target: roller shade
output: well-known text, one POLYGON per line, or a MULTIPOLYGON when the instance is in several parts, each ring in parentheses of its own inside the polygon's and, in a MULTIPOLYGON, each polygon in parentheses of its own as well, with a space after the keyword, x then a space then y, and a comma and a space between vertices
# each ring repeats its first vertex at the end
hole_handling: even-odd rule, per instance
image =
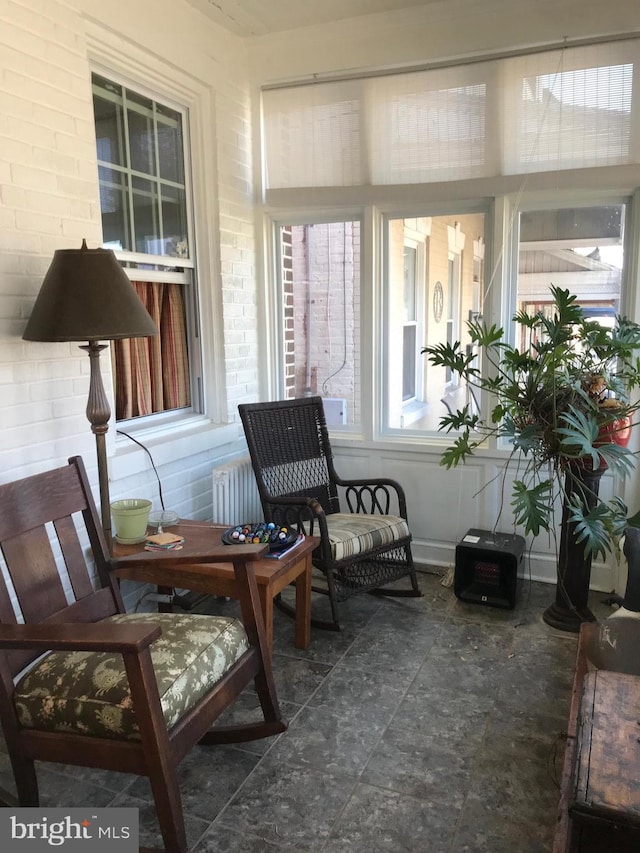
POLYGON ((431 70, 281 88, 263 92, 264 154, 267 188, 347 186, 419 183, 536 172, 638 163, 640 146, 640 86, 633 86, 640 62, 640 41, 631 40, 538 53, 431 70))

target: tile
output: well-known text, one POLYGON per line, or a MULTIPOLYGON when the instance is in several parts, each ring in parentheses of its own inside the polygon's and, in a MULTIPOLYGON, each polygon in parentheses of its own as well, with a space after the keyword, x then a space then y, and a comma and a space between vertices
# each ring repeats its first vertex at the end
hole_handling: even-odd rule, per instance
POLYGON ((193 853, 305 853, 309 848, 278 842, 271 842, 257 836, 250 835, 245 832, 239 832, 230 828, 214 824, 212 828, 208 829, 200 841, 193 849, 193 853))
POLYGON ((471 783, 473 766, 475 759, 475 749, 471 743, 454 743, 452 739, 432 736, 390 727, 386 732, 371 756, 361 777, 363 783, 419 798, 429 803, 455 807, 461 810, 471 783))
POLYGON ((307 649, 297 649, 294 644, 294 621, 285 614, 277 613, 274 618, 274 654, 281 655, 309 660, 334 666, 339 661, 352 644, 358 635, 359 630, 350 624, 339 631, 330 631, 311 626, 311 633, 310 642, 307 649))
POLYGON ((514 644, 512 655, 502 670, 498 693, 500 700, 516 708, 527 708, 531 711, 545 715, 554 714, 559 712, 568 715, 575 656, 574 649, 564 641, 551 638, 535 640, 523 639, 514 644))
POLYGON ((255 836, 271 844, 282 844, 287 849, 299 851, 315 850, 319 848, 319 842, 328 837, 331 828, 341 811, 354 785, 353 780, 342 776, 334 776, 312 767, 301 767, 283 764, 271 760, 270 756, 266 756, 247 782, 236 794, 215 822, 213 829, 219 825, 244 835, 255 836))
POLYGON ((270 750, 269 759, 286 765, 291 764, 314 767, 327 773, 351 776, 355 781, 364 768, 371 753, 380 739, 387 723, 373 721, 362 709, 351 710, 349 714, 329 712, 325 709, 304 708, 288 730, 270 750))
POLYGON ((553 831, 548 820, 543 822, 535 821, 530 823, 520 820, 506 822, 496 817, 492 810, 483 807, 467 824, 463 824, 458 833, 448 853, 511 853, 550 853, 553 841, 553 831))
POLYGON ((351 665, 351 661, 347 660, 334 667, 317 690, 310 698, 307 704, 311 707, 324 709, 328 713, 348 715, 355 711, 373 721, 388 724, 404 696, 405 688, 392 683, 387 683, 387 673, 383 671, 373 673, 356 669, 351 665))
POLYGON ((514 631, 512 626, 489 624, 452 617, 442 626, 434 644, 434 651, 448 652, 462 660, 481 660, 488 663, 494 661, 502 661, 509 656, 514 639, 514 631))
MULTIPOLYGON (((137 808, 139 815, 139 847, 150 847, 160 850, 164 849, 155 807, 153 801, 132 796, 127 791, 116 798, 111 805, 116 807, 137 808)), ((189 850, 193 849, 208 828, 209 824, 206 820, 199 819, 191 815, 185 810, 184 819, 187 842, 189 850)))
POLYGON ((40 804, 45 807, 96 807, 100 808, 113 805, 117 795, 114 791, 103 788, 86 779, 77 779, 55 771, 45 764, 39 763, 37 771, 40 795, 40 804))
POLYGON ((523 756, 492 756, 485 754, 477 766, 477 775, 466 802, 452 851, 463 853, 488 850, 504 853, 515 850, 533 853, 548 853, 551 847, 559 794, 545 761, 523 756))
POLYGON ((563 735, 566 730, 568 719, 564 704, 555 713, 548 715, 534 712, 527 708, 520 708, 498 700, 487 721, 484 743, 478 757, 479 762, 485 761, 488 755, 537 757, 541 760, 549 760, 557 750, 563 754, 565 741, 563 735))
POLYGON ((457 742, 479 746, 484 734, 489 715, 495 703, 494 691, 486 690, 480 695, 460 693, 453 681, 450 686, 442 688, 419 687, 408 691, 391 722, 392 727, 452 741, 452 750, 457 742))
MULTIPOLYGON (((217 746, 197 746, 181 762, 178 769, 178 778, 185 814, 210 822, 218 815, 236 789, 245 782, 259 761, 259 756, 232 747, 215 745, 217 746)), ((139 777, 127 791, 131 796, 147 800, 152 800, 151 789, 147 777, 139 777)))
POLYGON ((403 795, 360 783, 354 791, 338 821, 334 826, 329 839, 321 848, 322 853, 343 853, 347 850, 352 853, 416 853, 423 851, 430 853, 445 853, 449 850, 455 826, 460 814, 459 810, 454 804, 435 804, 422 799, 403 795))
MULTIPOLYGON (((548 628, 541 615, 555 595, 553 586, 522 580, 514 611, 460 603, 436 573, 418 572, 422 599, 356 595, 341 605, 341 632, 313 629, 309 650, 297 650, 293 644, 294 620, 277 610, 274 616, 274 678, 289 730, 279 736, 235 745, 197 747, 180 763, 179 775, 190 853, 396 853, 549 853, 558 801, 557 777, 560 773, 576 649, 576 636, 548 628)), ((38 764, 43 804, 132 805, 140 808, 142 845, 162 846, 148 781, 131 775, 55 764, 38 764)), ((239 723, 262 718, 253 685, 220 720, 225 723, 239 723)), ((206 598, 196 606, 199 612, 236 613, 237 602, 206 598)), ((9 757, 0 750, 0 785, 13 789, 9 757)), ((327 617, 328 599, 315 594, 313 613, 327 617)), ((609 613, 596 594, 591 594, 598 612, 609 613)))
POLYGON ((297 705, 304 705, 318 688, 330 671, 331 665, 303 659, 291 658, 285 655, 273 654, 273 671, 278 700, 297 705))
POLYGON ((372 624, 362 631, 341 660, 341 665, 376 673, 384 673, 388 683, 398 687, 408 686, 413 679, 430 650, 441 628, 439 623, 430 623, 423 626, 418 636, 412 635, 411 630, 405 630, 401 624, 397 626, 372 624))
MULTIPOLYGON (((226 710, 217 720, 216 725, 230 726, 235 725, 241 725, 263 720, 262 712, 257 693, 247 688, 231 707, 226 710)), ((235 746, 239 749, 259 755, 264 754, 282 734, 239 743, 235 746)), ((279 699, 279 703, 282 714, 287 723, 291 723, 303 706, 283 701, 279 699)))

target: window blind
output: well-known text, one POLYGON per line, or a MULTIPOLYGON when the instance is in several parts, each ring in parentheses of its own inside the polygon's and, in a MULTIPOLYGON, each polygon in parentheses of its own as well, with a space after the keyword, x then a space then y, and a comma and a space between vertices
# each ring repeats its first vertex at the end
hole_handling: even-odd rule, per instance
POLYGON ((632 87, 640 65, 640 40, 631 40, 562 49, 445 68, 276 89, 263 92, 264 139, 267 188, 421 183, 534 172, 639 163, 640 86, 632 87))

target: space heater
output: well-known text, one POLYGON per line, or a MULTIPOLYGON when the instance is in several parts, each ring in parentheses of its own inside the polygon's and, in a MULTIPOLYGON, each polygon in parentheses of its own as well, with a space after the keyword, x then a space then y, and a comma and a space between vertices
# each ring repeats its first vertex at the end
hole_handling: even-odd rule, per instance
POLYGON ((456 596, 461 600, 478 604, 509 609, 515 608, 518 580, 525 550, 525 541, 522 536, 474 529, 470 529, 456 547, 455 559, 454 590, 456 596))

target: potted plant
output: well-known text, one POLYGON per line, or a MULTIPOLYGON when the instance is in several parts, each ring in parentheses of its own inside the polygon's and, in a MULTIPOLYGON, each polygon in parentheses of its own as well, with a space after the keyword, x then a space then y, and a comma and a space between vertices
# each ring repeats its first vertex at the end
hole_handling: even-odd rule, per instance
POLYGON ((523 526, 525 534, 538 535, 542 530, 556 533, 556 507, 562 505, 556 601, 544 614, 545 621, 564 630, 578 630, 581 621, 594 618, 586 606, 592 557, 613 550, 627 523, 627 507, 618 496, 607 502, 598 496, 599 481, 605 469, 624 475, 633 469, 636 454, 627 447, 633 414, 640 408, 640 401, 631 395, 640 383, 640 326, 626 318, 618 316, 612 329, 587 319, 571 292, 551 285, 552 311, 533 314, 519 312, 514 318, 518 334, 516 346, 505 342, 503 329, 475 319, 467 324, 472 347, 443 343, 423 348, 431 365, 448 368, 473 389, 485 392, 486 419, 467 406, 442 418, 438 429, 456 433, 452 443, 444 452, 440 463, 449 469, 463 463, 492 437, 500 439, 511 448, 503 471, 518 460, 511 501, 517 526, 523 526))

